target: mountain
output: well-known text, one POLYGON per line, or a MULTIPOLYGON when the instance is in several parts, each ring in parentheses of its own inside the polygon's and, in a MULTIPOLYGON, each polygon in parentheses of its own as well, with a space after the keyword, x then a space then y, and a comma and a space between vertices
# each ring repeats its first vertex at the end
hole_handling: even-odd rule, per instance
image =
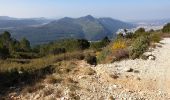
POLYGON ((6 29, 11 28, 24 27, 29 26, 40 25, 46 23, 47 23, 50 21, 44 18, 14 18, 6 16, 0 16, 0 29, 6 29))
MULTIPOLYGON (((52 21, 46 24, 38 26, 30 26, 20 27, 8 29, 12 34, 12 36, 18 39, 20 39, 23 37, 24 37, 28 38, 31 42, 33 44, 38 44, 45 43, 60 39, 67 38, 84 38, 92 41, 99 40, 107 36, 110 38, 112 38, 114 37, 117 30, 121 28, 133 28, 134 26, 134 25, 124 22, 110 18, 94 18, 93 16, 89 15, 87 16, 86 16, 78 18, 71 18, 67 17, 57 20, 52 21)), ((0 31, 5 31, 3 30, 5 29, 1 30, 0 31)))
POLYGON ((13 18, 8 16, 0 16, 0 20, 17 20, 17 18, 13 18))
POLYGON ((161 26, 166 25, 164 24, 170 23, 170 18, 163 18, 165 19, 161 19, 149 20, 142 20, 132 21, 132 23, 139 25, 148 25, 161 26))

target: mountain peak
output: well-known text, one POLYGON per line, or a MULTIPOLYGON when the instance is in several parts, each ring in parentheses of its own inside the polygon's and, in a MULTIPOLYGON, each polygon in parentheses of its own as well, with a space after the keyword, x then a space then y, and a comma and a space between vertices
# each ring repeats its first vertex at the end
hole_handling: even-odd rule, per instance
POLYGON ((95 20, 95 19, 92 15, 88 15, 80 18, 84 18, 90 20, 95 20))

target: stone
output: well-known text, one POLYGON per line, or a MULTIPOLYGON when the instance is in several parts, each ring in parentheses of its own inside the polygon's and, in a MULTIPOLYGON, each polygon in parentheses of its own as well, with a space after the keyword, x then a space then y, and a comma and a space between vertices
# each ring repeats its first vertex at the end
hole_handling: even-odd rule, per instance
POLYGON ((130 68, 125 71, 127 72, 131 72, 135 71, 131 68, 130 68))
POLYGON ((36 94, 38 95, 35 95, 34 99, 39 99, 40 98, 40 94, 36 94))
POLYGON ((156 57, 151 55, 151 56, 148 57, 149 60, 155 60, 156 58, 156 57))
POLYGON ((113 85, 113 88, 117 89, 115 88, 119 87, 117 85, 113 85))
POLYGON ((108 100, 116 100, 113 96, 109 96, 108 100))
POLYGON ((134 73, 140 73, 140 71, 138 70, 134 70, 134 73))
POLYGON ((152 52, 145 52, 143 55, 147 56, 151 56, 152 54, 152 52))

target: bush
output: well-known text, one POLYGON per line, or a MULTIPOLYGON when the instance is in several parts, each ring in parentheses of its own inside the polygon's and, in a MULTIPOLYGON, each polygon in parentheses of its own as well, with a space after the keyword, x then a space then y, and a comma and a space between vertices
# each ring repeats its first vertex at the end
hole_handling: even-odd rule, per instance
POLYGON ((163 27, 162 32, 166 33, 170 32, 170 23, 167 24, 163 27))
POLYGON ((123 39, 119 39, 115 41, 112 46, 112 50, 115 51, 116 49, 116 51, 120 49, 125 49, 126 48, 126 44, 124 40, 123 39))
POLYGON ((85 61, 88 61, 86 62, 92 65, 97 65, 97 61, 96 56, 93 56, 89 54, 85 57, 85 61))
POLYGON ((134 34, 135 33, 129 32, 127 34, 126 32, 125 38, 129 39, 133 38, 134 34))
POLYGON ((134 41, 130 47, 129 54, 130 58, 134 59, 139 57, 146 51, 149 46, 149 38, 146 36, 141 36, 139 37, 134 41))
POLYGON ((57 55, 58 54, 65 53, 66 52, 65 48, 52 48, 49 50, 49 54, 57 55))
POLYGON ((100 63, 107 63, 112 62, 113 56, 112 57, 112 52, 109 47, 105 47, 107 48, 104 48, 101 52, 97 54, 97 62, 100 63))
POLYGON ((84 50, 89 48, 90 46, 90 42, 89 44, 88 40, 82 39, 78 39, 77 41, 79 45, 78 45, 81 50, 84 50))
POLYGON ((128 50, 124 49, 119 49, 121 50, 116 50, 118 51, 113 52, 114 59, 111 61, 118 61, 122 59, 128 58, 129 57, 129 53, 128 50))
POLYGON ((160 42, 161 38, 160 34, 158 33, 155 33, 151 34, 151 42, 158 43, 160 42))
POLYGON ((144 33, 145 31, 145 29, 143 28, 139 28, 139 29, 134 32, 137 33, 144 33))
POLYGON ((95 42, 91 42, 90 47, 91 48, 97 50, 99 50, 107 46, 110 42, 111 41, 107 38, 109 37, 106 37, 104 38, 100 41, 95 42))
POLYGON ((7 48, 3 47, 4 48, 0 48, 0 59, 6 59, 9 55, 9 50, 7 48))

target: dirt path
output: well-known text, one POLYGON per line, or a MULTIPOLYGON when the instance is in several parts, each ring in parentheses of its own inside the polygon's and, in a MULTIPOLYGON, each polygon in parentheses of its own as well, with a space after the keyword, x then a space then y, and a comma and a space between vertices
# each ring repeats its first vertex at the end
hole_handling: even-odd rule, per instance
POLYGON ((140 91, 141 91, 149 96, 145 98, 153 99, 154 97, 154 100, 157 99, 169 100, 170 98, 170 38, 166 38, 161 41, 161 46, 163 47, 157 47, 151 52, 156 58, 156 60, 144 60, 140 59, 132 60, 126 60, 118 62, 112 63, 114 64, 109 64, 99 65, 95 68, 94 69, 99 73, 106 78, 106 73, 109 74, 117 73, 120 74, 120 79, 113 82, 120 85, 125 88, 124 89, 134 90, 135 92, 140 91), (135 69, 134 73, 130 73, 126 71, 130 69, 131 67, 134 71, 135 69), (139 73, 135 73, 136 70, 136 72, 140 72, 139 73), (138 79, 139 79, 139 81, 135 80, 138 79))
POLYGON ((160 52, 156 54, 157 58, 156 62, 157 62, 156 66, 158 67, 158 71, 160 68, 161 73, 160 71, 160 76, 158 76, 159 80, 159 86, 160 86, 159 88, 163 91, 170 93, 170 38, 167 38, 162 41, 160 42, 165 44, 162 46, 163 47, 158 49, 159 51, 160 52))

